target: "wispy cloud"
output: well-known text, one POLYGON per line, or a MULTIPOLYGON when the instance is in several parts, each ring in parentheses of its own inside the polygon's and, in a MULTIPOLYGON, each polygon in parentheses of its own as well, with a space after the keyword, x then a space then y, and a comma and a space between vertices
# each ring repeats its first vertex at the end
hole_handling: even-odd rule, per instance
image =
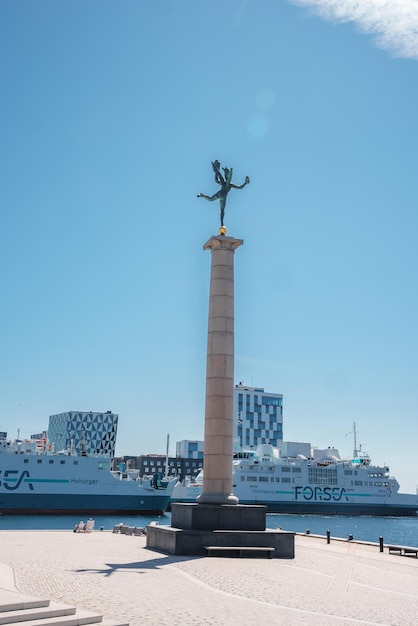
POLYGON ((390 50, 395 56, 409 58, 418 58, 418 0, 289 0, 294 4, 311 8, 316 13, 324 18, 339 22, 354 22, 361 31, 375 36, 375 40, 378 46, 390 50))

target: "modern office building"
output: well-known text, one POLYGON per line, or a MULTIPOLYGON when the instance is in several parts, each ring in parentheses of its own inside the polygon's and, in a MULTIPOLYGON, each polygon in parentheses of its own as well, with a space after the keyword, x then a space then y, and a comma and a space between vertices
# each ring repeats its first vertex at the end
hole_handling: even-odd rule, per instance
POLYGON ((283 394, 266 393, 264 388, 248 387, 239 382, 234 389, 234 446, 235 450, 243 448, 256 448, 258 444, 268 443, 276 447, 283 441, 283 394))
POLYGON ((199 459, 203 460, 204 442, 200 440, 183 440, 176 442, 176 457, 187 459, 199 459))
POLYGON ((79 454, 104 454, 109 455, 114 459, 117 430, 118 416, 111 411, 101 412, 94 412, 70 411, 54 415, 49 416, 48 439, 56 452, 63 450, 73 450, 79 454))

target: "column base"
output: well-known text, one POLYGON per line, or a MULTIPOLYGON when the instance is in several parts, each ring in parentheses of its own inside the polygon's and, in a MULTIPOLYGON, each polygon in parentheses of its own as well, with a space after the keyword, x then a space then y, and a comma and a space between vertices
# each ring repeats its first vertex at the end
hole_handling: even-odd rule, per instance
POLYGON ((200 504, 229 505, 235 505, 239 503, 238 497, 232 494, 227 496, 223 494, 219 494, 201 493, 196 499, 197 503, 200 504))
POLYGON ((173 528, 199 530, 231 530, 264 531, 266 527, 266 507, 261 505, 242 505, 236 504, 230 505, 226 504, 174 503, 171 506, 171 525, 173 528))

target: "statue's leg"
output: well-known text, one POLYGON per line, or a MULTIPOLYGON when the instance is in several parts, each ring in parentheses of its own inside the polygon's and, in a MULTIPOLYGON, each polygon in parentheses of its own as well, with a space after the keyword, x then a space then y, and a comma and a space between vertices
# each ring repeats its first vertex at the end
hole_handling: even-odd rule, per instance
POLYGON ((221 226, 224 226, 224 219, 225 207, 226 201, 224 197, 221 197, 220 200, 220 210, 221 226))
POLYGON ((199 193, 197 197, 201 197, 208 200, 209 201, 213 201, 219 199, 220 196, 219 195, 220 192, 217 192, 217 193, 211 196, 205 195, 207 194, 203 194, 199 193))

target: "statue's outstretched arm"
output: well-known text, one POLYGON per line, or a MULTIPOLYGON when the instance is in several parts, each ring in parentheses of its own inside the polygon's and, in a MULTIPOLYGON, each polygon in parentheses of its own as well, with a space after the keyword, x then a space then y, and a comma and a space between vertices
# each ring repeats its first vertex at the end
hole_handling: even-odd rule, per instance
POLYGON ((238 189, 243 189, 246 185, 250 183, 250 179, 247 175, 246 178, 243 184, 241 185, 236 185, 232 183, 230 184, 231 188, 238 189))
POLYGON ((212 167, 215 174, 215 180, 218 184, 223 185, 225 184, 225 180, 221 173, 219 169, 220 165, 220 161, 215 161, 213 162, 212 163, 212 167))

